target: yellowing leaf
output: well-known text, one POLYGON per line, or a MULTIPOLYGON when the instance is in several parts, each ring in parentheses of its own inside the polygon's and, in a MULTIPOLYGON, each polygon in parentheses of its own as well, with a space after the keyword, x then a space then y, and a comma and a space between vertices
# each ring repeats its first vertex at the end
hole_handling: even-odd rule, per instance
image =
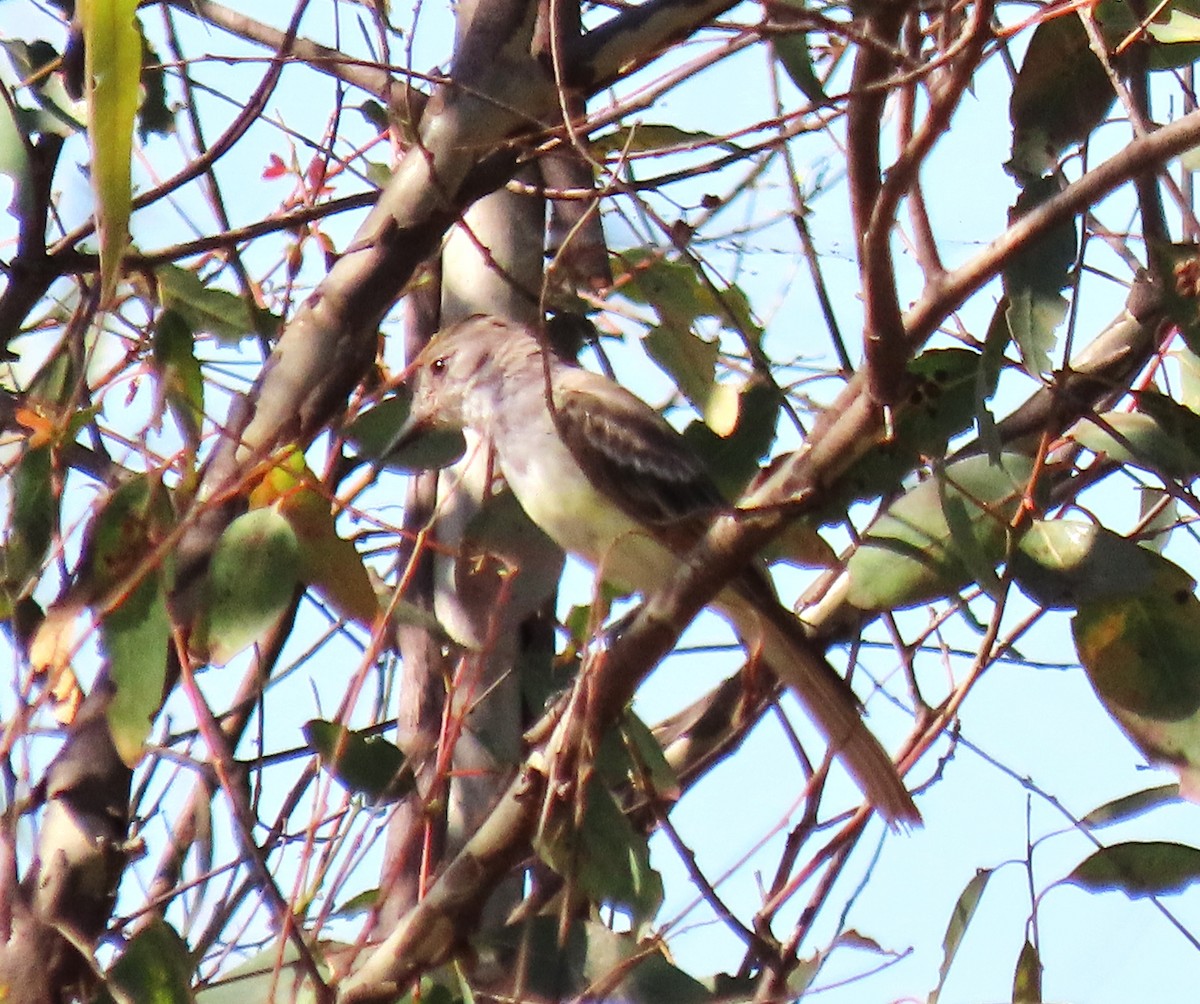
POLYGON ((1162 23, 1151 22, 1147 27, 1148 33, 1157 41, 1161 43, 1168 43, 1193 42, 1200 41, 1200 18, 1184 10, 1174 9, 1170 13, 1168 20, 1162 23))
POLYGON ((341 615, 366 627, 371 626, 381 609, 369 575, 354 544, 338 535, 330 503, 314 474, 308 468, 301 453, 295 449, 273 466, 249 497, 252 508, 271 506, 286 520, 294 534, 298 547, 298 569, 301 580, 319 592, 341 615))
POLYGON ((131 166, 133 126, 137 107, 142 50, 141 37, 133 21, 138 0, 80 0, 75 9, 82 26, 85 43, 85 95, 88 107, 88 132, 92 155, 91 176, 96 199, 97 228, 100 236, 101 302, 107 301, 115 292, 121 256, 127 243, 131 200, 131 166))
POLYGON ((704 421, 719 436, 725 437, 731 435, 737 427, 740 409, 741 397, 737 388, 727 383, 718 383, 713 385, 704 406, 704 421))
POLYGON ((52 698, 56 720, 64 724, 72 723, 82 701, 82 693, 72 667, 72 659, 77 646, 76 619, 81 610, 80 604, 69 600, 50 609, 35 633, 29 649, 29 659, 33 673, 46 676, 46 683, 52 698))
POLYGON ((1078 655, 1098 696, 1110 714, 1151 761, 1172 766, 1179 772, 1181 794, 1200 802, 1200 642, 1200 603, 1185 582, 1167 582, 1136 595, 1100 599, 1081 605, 1071 625, 1078 655))

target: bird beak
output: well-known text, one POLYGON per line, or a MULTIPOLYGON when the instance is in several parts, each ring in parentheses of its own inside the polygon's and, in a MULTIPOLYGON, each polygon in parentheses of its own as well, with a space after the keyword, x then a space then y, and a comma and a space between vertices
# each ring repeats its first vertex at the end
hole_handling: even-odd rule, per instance
POLYGON ((415 410, 410 410, 408 416, 387 445, 382 455, 385 458, 402 449, 418 439, 432 428, 426 417, 415 410))
POLYGON ((378 462, 386 466, 401 470, 432 470, 447 466, 461 457, 467 449, 462 430, 442 426, 428 408, 416 406, 414 401, 414 407, 378 457, 378 462))

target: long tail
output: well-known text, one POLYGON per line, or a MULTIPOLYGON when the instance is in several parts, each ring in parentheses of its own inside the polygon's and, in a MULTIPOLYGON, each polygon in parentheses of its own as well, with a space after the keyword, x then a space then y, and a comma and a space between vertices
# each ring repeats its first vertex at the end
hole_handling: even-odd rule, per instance
POLYGON ((723 592, 715 605, 729 618, 746 643, 760 646, 761 655, 780 680, 794 691, 804 708, 875 808, 891 823, 919 824, 922 818, 891 757, 862 720, 860 706, 852 690, 806 636, 798 618, 753 583, 735 583, 723 592))

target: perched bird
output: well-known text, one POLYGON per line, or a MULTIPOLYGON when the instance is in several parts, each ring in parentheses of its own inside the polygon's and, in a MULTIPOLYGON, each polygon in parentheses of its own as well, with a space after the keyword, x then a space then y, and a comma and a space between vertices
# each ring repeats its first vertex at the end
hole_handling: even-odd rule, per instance
MULTIPOLYGON (((703 464, 683 437, 646 403, 610 379, 567 362, 542 345, 532 328, 477 314, 437 334, 409 366, 412 408, 399 440, 427 428, 469 428, 491 444, 500 471, 530 518, 566 551, 590 563, 606 581, 626 590, 648 593, 665 583, 716 517, 730 510, 703 464)), ((798 619, 780 604, 763 568, 750 566, 723 588, 711 605, 728 619, 741 638, 796 695, 868 798, 890 822, 920 822, 919 814, 890 757, 861 719, 860 706, 850 687, 807 638, 798 619)))

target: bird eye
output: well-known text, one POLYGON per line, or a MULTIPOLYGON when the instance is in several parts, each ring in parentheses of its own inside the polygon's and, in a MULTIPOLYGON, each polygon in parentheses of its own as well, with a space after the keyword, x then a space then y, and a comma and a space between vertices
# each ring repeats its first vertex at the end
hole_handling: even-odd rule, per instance
POLYGON ((430 365, 430 372, 437 376, 441 376, 447 368, 448 360, 447 356, 441 356, 434 359, 430 365))

